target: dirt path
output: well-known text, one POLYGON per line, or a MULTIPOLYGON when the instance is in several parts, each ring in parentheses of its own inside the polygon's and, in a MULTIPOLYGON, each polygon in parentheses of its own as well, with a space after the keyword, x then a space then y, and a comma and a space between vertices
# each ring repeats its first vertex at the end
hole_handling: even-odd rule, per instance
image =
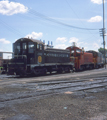
POLYGON ((17 101, 5 102, 5 104, 1 103, 0 104, 0 120, 106 120, 107 118, 107 90, 94 93, 84 92, 80 92, 73 94, 68 92, 68 93, 52 96, 41 98, 35 99, 37 98, 28 99, 17 101))

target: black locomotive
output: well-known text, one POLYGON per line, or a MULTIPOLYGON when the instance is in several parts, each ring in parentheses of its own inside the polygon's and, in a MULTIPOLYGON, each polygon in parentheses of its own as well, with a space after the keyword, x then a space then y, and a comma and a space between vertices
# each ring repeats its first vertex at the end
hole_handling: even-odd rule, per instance
POLYGON ((70 59, 70 51, 66 49, 56 49, 51 46, 47 45, 46 45, 41 41, 33 39, 25 38, 20 38, 14 43, 13 44, 13 50, 14 54, 12 59, 10 61, 8 65, 8 74, 25 75, 33 75, 46 74, 48 72, 52 73, 50 72, 56 71, 60 73, 63 71, 68 72, 70 72, 70 70, 73 70, 74 62, 71 62, 70 59))

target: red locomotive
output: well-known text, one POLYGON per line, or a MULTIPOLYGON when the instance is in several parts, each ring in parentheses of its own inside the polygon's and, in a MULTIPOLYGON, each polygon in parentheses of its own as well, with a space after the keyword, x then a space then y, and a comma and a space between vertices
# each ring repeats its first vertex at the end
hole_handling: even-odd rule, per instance
POLYGON ((85 52, 84 49, 80 49, 79 47, 73 46, 69 46, 71 47, 66 48, 70 50, 70 59, 72 62, 73 58, 72 60, 73 56, 75 58, 74 62, 74 66, 76 70, 76 71, 81 70, 92 69, 102 67, 104 66, 103 61, 103 59, 101 58, 103 58, 101 53, 94 51, 89 51, 85 52))

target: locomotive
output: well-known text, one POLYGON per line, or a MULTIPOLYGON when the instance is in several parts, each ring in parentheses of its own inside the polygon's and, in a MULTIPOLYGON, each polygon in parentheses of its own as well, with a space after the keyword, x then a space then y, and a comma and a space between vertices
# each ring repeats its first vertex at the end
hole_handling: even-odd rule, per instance
POLYGON ((65 49, 56 49, 49 45, 46 45, 41 41, 30 38, 20 38, 14 43, 13 44, 13 57, 9 62, 7 67, 8 71, 7 69, 8 74, 14 74, 22 76, 29 75, 38 75, 42 74, 44 75, 48 72, 52 73, 51 72, 55 71, 59 73, 66 72, 74 71, 74 68, 77 72, 78 71, 89 69, 92 69, 97 68, 104 67, 103 57, 101 53, 91 50, 85 52, 84 49, 75 46, 70 46, 65 49))
POLYGON ((56 49, 51 46, 47 45, 46 45, 41 41, 30 38, 20 38, 14 43, 13 44, 13 58, 9 61, 8 66, 8 74, 14 74, 22 76, 27 75, 33 75, 46 74, 48 72, 52 73, 50 72, 57 71, 58 73, 65 72, 71 72, 69 71, 73 70, 74 64, 74 57, 70 58, 70 53, 69 49, 56 49))
POLYGON ((70 57, 72 62, 72 57, 76 58, 75 59, 74 63, 75 69, 76 71, 81 70, 92 69, 97 68, 104 67, 103 56, 100 52, 98 52, 91 50, 85 52, 84 49, 80 49, 79 47, 73 46, 69 46, 71 47, 66 48, 70 50, 70 57))
POLYGON ((104 59, 102 53, 91 50, 86 52, 94 54, 93 55, 94 68, 99 68, 104 67, 104 59))

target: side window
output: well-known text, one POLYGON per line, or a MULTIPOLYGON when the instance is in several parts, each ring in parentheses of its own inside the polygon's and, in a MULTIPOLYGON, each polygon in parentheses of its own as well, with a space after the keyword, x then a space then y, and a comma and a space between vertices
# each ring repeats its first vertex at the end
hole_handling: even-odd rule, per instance
POLYGON ((40 44, 40 50, 42 50, 42 44, 40 44))
POLYGON ((37 44, 37 49, 39 49, 39 44, 37 44))
POLYGON ((42 44, 38 44, 37 42, 37 50, 42 50, 43 48, 42 49, 42 44))
POLYGON ((34 53, 34 44, 31 42, 29 42, 28 45, 28 53, 34 53))

